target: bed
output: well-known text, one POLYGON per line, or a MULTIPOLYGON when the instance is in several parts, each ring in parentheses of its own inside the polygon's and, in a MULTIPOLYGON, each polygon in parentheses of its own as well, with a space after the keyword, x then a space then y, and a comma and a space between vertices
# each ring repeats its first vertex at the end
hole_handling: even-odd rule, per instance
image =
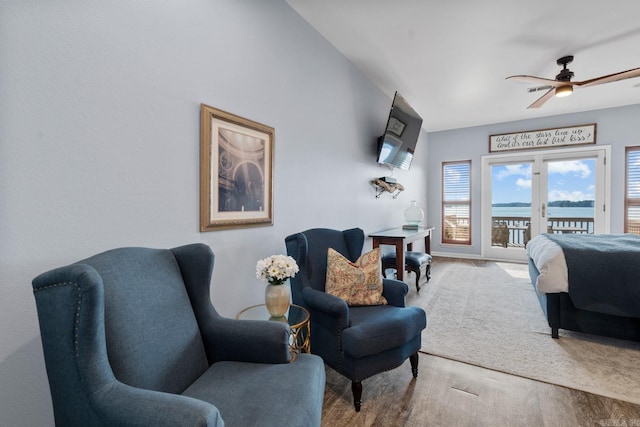
POLYGON ((558 338, 561 329, 636 341, 640 341, 640 236, 628 234, 541 234, 528 241, 527 250, 530 276, 542 308, 550 326, 553 338, 558 338))

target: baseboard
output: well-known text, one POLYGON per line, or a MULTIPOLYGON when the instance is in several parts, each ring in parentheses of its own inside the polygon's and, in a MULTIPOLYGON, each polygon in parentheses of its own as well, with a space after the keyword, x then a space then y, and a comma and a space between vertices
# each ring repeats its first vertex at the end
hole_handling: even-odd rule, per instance
POLYGON ((474 254, 453 253, 445 252, 436 252, 432 251, 431 254, 434 257, 442 257, 451 258, 468 259, 481 260, 483 259, 480 255, 474 254))
POLYGON ((448 253, 450 252, 436 252, 432 251, 431 254, 434 257, 439 257, 459 259, 481 260, 484 261, 507 262, 522 264, 526 264, 526 261, 521 261, 509 259, 504 259, 488 257, 484 257, 480 255, 476 254, 448 253))

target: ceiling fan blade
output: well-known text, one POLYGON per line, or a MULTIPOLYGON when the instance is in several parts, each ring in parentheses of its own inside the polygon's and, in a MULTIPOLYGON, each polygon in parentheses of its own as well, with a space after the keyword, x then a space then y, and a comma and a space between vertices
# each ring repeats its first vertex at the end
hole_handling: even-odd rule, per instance
POLYGON ((542 96, 533 103, 527 107, 528 109, 533 108, 539 108, 551 98, 554 96, 555 92, 555 88, 551 88, 542 96))
POLYGON ((581 87, 585 87, 592 86, 600 84, 608 83, 630 78, 640 77, 640 68, 637 68, 629 70, 600 77, 580 82, 573 83, 581 87))
POLYGON ((572 85, 576 83, 555 80, 533 76, 523 75, 513 75, 515 76, 510 76, 505 79, 515 80, 524 82, 528 83, 532 83, 544 85, 549 86, 556 87, 564 85, 572 85))
POLYGON ((546 91, 553 87, 549 85, 545 85, 543 86, 539 86, 527 89, 527 92, 532 93, 532 92, 545 91, 546 91))

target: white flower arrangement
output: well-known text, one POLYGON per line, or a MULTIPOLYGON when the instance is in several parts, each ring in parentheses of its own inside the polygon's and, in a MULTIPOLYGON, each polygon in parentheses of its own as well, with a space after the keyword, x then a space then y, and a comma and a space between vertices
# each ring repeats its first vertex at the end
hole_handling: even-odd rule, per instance
POLYGON ((256 277, 273 285, 281 285, 288 279, 295 276, 295 274, 300 270, 296 262, 292 257, 283 255, 273 255, 259 261, 256 266, 256 277))

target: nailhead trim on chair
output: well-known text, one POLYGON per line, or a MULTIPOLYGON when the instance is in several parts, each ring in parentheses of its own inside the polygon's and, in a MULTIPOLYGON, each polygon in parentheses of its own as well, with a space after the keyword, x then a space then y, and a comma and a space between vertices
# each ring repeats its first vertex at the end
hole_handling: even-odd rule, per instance
POLYGON ((77 302, 75 318, 74 333, 74 351, 76 358, 79 357, 78 337, 79 331, 79 320, 82 302, 82 294, 78 284, 74 282, 62 282, 58 283, 49 285, 34 289, 34 294, 37 292, 47 290, 54 288, 71 285, 75 287, 77 291, 77 302))
POLYGON ((338 351, 338 365, 340 369, 340 371, 343 371, 343 357, 344 351, 342 348, 342 330, 339 325, 340 325, 344 322, 342 322, 343 317, 341 316, 339 317, 338 318, 338 322, 336 322, 336 333, 337 345, 336 347, 338 351))

